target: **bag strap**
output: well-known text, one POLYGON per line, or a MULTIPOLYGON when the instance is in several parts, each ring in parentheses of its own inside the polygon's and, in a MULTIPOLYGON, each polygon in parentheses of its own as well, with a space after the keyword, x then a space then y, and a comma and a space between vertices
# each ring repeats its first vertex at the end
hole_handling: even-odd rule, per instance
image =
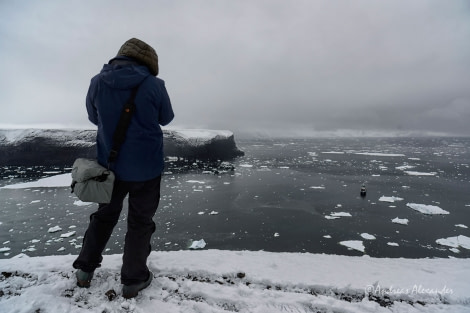
POLYGON ((108 160, 108 170, 111 163, 115 162, 117 158, 120 149, 125 140, 127 130, 130 124, 133 113, 134 114, 136 107, 135 103, 135 99, 139 86, 138 85, 132 89, 130 98, 128 100, 125 104, 123 108, 122 112, 115 131, 113 137, 113 143, 108 160))

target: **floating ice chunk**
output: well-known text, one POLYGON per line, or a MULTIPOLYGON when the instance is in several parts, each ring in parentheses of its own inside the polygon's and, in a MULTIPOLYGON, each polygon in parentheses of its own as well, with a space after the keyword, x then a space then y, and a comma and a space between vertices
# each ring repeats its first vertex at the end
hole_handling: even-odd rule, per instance
POLYGON ((47 187, 69 187, 71 180, 71 176, 71 173, 62 174, 46 178, 40 179, 34 182, 21 183, 0 187, 0 189, 22 189, 26 188, 47 187))
POLYGON ((368 152, 363 152, 359 153, 354 153, 358 155, 376 156, 394 157, 399 157, 406 156, 403 154, 398 154, 382 153, 378 153, 372 152, 374 153, 368 152))
POLYGON ((405 199, 402 198, 393 196, 389 197, 385 196, 383 196, 379 198, 379 201, 388 202, 392 203, 396 201, 401 201, 405 199))
POLYGON ((29 242, 33 243, 37 243, 41 241, 37 239, 36 239, 34 239, 29 242))
POLYGON ((324 217, 327 219, 332 220, 342 218, 338 216, 334 216, 328 215, 324 217))
POLYGON ((77 206, 87 206, 95 203, 91 202, 84 202, 80 200, 75 200, 73 204, 77 206))
POLYGON ((203 249, 206 245, 206 241, 205 243, 204 239, 202 239, 198 241, 193 241, 189 248, 190 249, 203 249))
POLYGON ((60 248, 56 251, 60 251, 58 252, 63 251, 65 250, 65 247, 62 247, 60 248))
POLYGON ((330 236, 332 235, 325 235, 322 237, 329 239, 333 238, 330 236))
POLYGON ((361 237, 368 240, 375 240, 376 238, 375 236, 367 233, 363 233, 362 232, 361 237))
POLYGON ((76 233, 76 231, 71 231, 67 233, 65 233, 60 235, 61 238, 67 238, 75 235, 76 233))
POLYGON ((29 256, 23 253, 21 253, 11 258, 12 259, 28 258, 29 258, 29 256))
POLYGON ((216 211, 212 211, 208 214, 211 215, 217 215, 220 214, 216 211))
POLYGON ((3 247, 1 248, 0 249, 0 253, 7 252, 11 250, 11 248, 7 247, 3 247))
POLYGON ((332 212, 330 215, 330 216, 335 217, 352 217, 352 215, 350 213, 346 212, 332 212))
POLYGON ((388 242, 387 245, 392 246, 399 246, 399 244, 394 242, 388 242))
POLYGON ((275 234, 274 232, 274 237, 279 237, 280 235, 280 234, 276 232, 275 234))
POLYGON ((411 169, 417 167, 415 166, 408 165, 405 165, 401 166, 395 167, 396 169, 401 170, 411 169))
POLYGON ((454 253, 460 253, 460 250, 456 248, 450 248, 449 250, 454 253))
POLYGON ((323 154, 344 154, 344 152, 340 151, 328 151, 324 152, 320 152, 323 154))
POLYGON ((437 239, 436 242, 441 245, 448 246, 454 248, 458 248, 460 247, 466 249, 470 249, 470 237, 469 237, 462 235, 458 235, 460 236, 437 239))
POLYGON ((33 200, 29 203, 32 204, 41 202, 41 200, 33 200))
POLYGON ((325 187, 323 186, 312 186, 308 188, 315 189, 325 189, 325 187))
POLYGON ((62 230, 62 228, 58 226, 55 226, 48 229, 49 234, 50 233, 52 233, 57 232, 62 230))
POLYGON ((413 176, 434 176, 438 174, 435 172, 425 172, 409 171, 403 171, 407 174, 413 176))
POLYGON ((424 214, 449 214, 449 212, 440 208, 440 207, 432 205, 419 204, 413 203, 407 203, 406 205, 411 208, 424 214))
POLYGON ((191 180, 185 181, 188 183, 192 183, 205 184, 205 182, 203 181, 191 180))
POLYGON ((409 220, 407 219, 401 219, 397 217, 391 220, 393 221, 391 222, 404 225, 408 225, 409 220))
POLYGON ((204 215, 206 213, 202 211, 197 213, 199 214, 197 215, 204 215))
POLYGON ((466 225, 462 224, 457 224, 454 226, 464 228, 468 228, 466 225))
POLYGON ((238 166, 245 168, 251 168, 254 166, 251 164, 241 164, 238 166))
POLYGON ((363 252, 365 251, 365 248, 362 241, 358 240, 350 240, 346 241, 342 241, 338 243, 351 249, 357 250, 363 252))

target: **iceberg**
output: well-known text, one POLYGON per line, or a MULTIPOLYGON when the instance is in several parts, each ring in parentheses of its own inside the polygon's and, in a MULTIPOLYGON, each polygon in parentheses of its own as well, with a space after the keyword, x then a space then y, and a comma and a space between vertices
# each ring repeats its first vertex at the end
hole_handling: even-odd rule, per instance
MULTIPOLYGON (((0 129, 0 165, 24 165, 28 166, 39 165, 71 165, 77 157, 94 158, 96 154, 96 130, 68 129, 0 129)), ((245 154, 236 145, 233 132, 226 130, 184 129, 163 129, 165 156, 169 158, 179 158, 209 160, 213 161, 234 159, 245 154)))

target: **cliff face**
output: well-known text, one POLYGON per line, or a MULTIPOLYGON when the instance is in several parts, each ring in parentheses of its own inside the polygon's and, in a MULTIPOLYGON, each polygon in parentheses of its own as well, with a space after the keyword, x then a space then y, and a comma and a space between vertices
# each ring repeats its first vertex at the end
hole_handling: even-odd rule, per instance
MULTIPOLYGON (((28 166, 39 165, 72 165, 74 160, 79 157, 95 158, 95 146, 96 130, 54 130, 24 129, 22 130, 0 130, 0 166, 13 165, 24 165, 28 166)), ((233 159, 244 154, 236 145, 233 134, 228 131, 196 130, 164 130, 164 142, 165 156, 189 159, 196 159, 212 161, 233 159)))

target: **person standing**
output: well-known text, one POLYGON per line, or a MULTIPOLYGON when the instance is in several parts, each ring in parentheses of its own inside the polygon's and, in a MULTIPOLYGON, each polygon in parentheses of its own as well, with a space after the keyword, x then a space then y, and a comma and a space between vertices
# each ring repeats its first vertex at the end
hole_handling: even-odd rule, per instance
POLYGON ((151 237, 155 230, 153 219, 159 204, 161 176, 164 168, 163 135, 160 125, 165 126, 173 120, 174 114, 164 81, 156 77, 159 71, 157 54, 151 46, 135 37, 124 43, 116 56, 103 66, 101 72, 92 78, 86 98, 86 105, 89 121, 98 126, 97 137, 97 159, 101 165, 107 167, 109 154, 113 144, 113 136, 120 117, 123 106, 130 97, 133 88, 138 87, 135 102, 136 108, 116 161, 108 165, 116 177, 111 200, 109 204, 99 204, 97 211, 90 215, 90 221, 83 240, 83 244, 79 255, 72 265, 76 270, 77 286, 89 288, 96 268, 100 267, 103 258, 102 253, 119 219, 125 197, 128 196, 128 214, 121 272, 122 294, 123 298, 132 298, 138 295, 139 291, 149 286, 154 276, 147 267, 147 259, 151 250, 151 237))

